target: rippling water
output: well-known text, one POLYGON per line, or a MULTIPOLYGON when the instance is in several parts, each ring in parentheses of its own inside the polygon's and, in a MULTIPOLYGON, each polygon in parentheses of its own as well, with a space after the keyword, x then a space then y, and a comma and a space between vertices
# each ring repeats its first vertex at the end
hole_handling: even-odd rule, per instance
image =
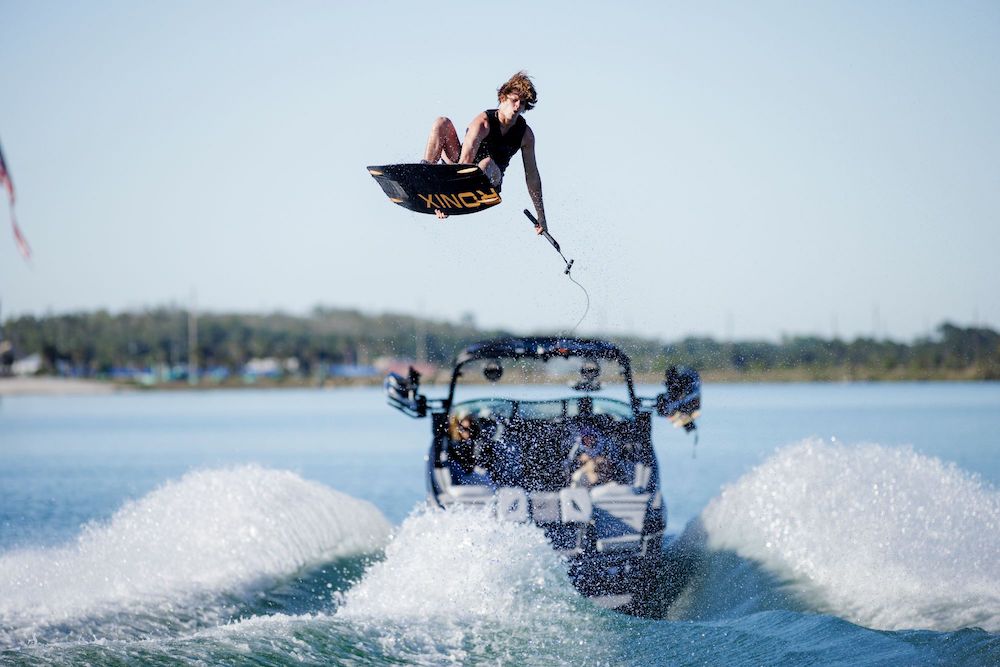
POLYGON ((659 422, 655 434, 672 532, 662 587, 664 618, 638 619, 599 609, 577 594, 540 530, 526 525, 500 524, 475 511, 437 512, 424 508, 424 460, 430 425, 392 413, 375 390, 154 393, 92 397, 6 398, 0 405, 0 662, 15 664, 519 664, 532 665, 839 664, 997 664, 1000 660, 1000 455, 1000 386, 993 384, 707 386, 700 444, 659 422))

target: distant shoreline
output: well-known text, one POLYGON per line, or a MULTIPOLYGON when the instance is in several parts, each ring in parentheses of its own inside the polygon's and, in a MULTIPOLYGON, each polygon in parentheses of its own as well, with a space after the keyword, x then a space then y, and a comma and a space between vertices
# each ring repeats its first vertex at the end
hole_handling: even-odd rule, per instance
MULTIPOLYGON (((31 396, 106 395, 120 393, 193 390, 198 391, 266 389, 330 389, 354 387, 380 387, 383 378, 327 378, 322 382, 299 378, 290 378, 283 380, 264 380, 251 383, 237 382, 190 384, 186 382, 170 382, 147 386, 122 381, 37 376, 33 377, 0 377, 0 396, 31 396)), ((860 370, 850 373, 840 369, 830 369, 824 373, 810 372, 803 369, 790 369, 783 371, 768 371, 740 373, 709 371, 702 374, 703 382, 717 384, 788 383, 913 382, 988 382, 969 373, 941 373, 923 376, 902 373, 877 375, 860 370)), ((648 385, 662 383, 662 375, 639 374, 635 376, 636 384, 648 385)), ((443 373, 437 376, 425 378, 425 385, 447 384, 448 379, 443 373)))
POLYGON ((132 391, 132 387, 117 384, 112 382, 86 379, 38 376, 36 377, 6 377, 0 378, 0 396, 45 395, 98 395, 132 391))
MULTIPOLYGON (((192 313, 174 307, 113 314, 102 311, 9 319, 4 322, 0 372, 56 374, 136 387, 184 388, 189 366, 198 366, 202 382, 210 386, 240 387, 249 381, 250 386, 340 386, 358 381, 378 385, 382 378, 360 376, 392 368, 405 373, 406 366, 420 358, 427 383, 433 379, 429 367, 435 365, 438 382, 449 372, 455 353, 475 341, 519 336, 506 331, 479 329, 470 321, 452 323, 393 314, 369 315, 350 310, 318 309, 306 317, 281 314, 198 313, 196 333, 192 313)), ((932 335, 907 343, 869 337, 848 340, 801 336, 784 337, 778 342, 762 340, 717 340, 699 335, 671 341, 622 335, 609 338, 630 358, 633 372, 644 381, 660 382, 666 364, 696 368, 708 382, 859 381, 1000 380, 1000 332, 984 327, 960 327, 944 321, 932 335)))

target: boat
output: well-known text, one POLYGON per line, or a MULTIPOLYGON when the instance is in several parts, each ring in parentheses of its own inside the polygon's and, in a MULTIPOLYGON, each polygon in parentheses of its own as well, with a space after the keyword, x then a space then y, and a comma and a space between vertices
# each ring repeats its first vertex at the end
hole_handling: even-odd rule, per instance
POLYGON ((652 416, 665 417, 688 432, 694 431, 701 405, 701 381, 696 370, 671 366, 665 369, 663 392, 651 397, 636 396, 630 359, 617 345, 601 340, 546 337, 496 339, 470 345, 456 356, 446 396, 430 399, 420 391, 421 374, 411 367, 406 376, 390 372, 383 382, 388 404, 413 418, 430 417, 431 439, 427 461, 428 502, 439 507, 480 506, 489 508, 500 521, 533 522, 543 530, 555 550, 565 558, 569 576, 577 590, 601 606, 636 615, 651 615, 661 572, 666 513, 652 437, 652 416))

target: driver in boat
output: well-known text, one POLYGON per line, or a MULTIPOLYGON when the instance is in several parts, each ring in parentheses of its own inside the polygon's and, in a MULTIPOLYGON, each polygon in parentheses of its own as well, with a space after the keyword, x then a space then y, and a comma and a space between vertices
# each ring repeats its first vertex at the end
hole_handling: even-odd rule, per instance
POLYGON ((614 475, 614 464, 609 459, 611 455, 611 443, 609 439, 592 426, 584 425, 580 429, 575 439, 569 455, 570 465, 575 468, 570 477, 572 486, 593 486, 610 481, 614 475))
POLYGON ((448 431, 452 444, 449 448, 449 458, 459 465, 465 473, 470 473, 474 470, 476 457, 475 442, 479 435, 479 429, 475 419, 468 413, 455 413, 450 416, 448 431))
POLYGON ((449 459, 459 466, 463 474, 470 476, 465 483, 487 484, 491 482, 488 470, 491 466, 491 456, 490 429, 484 429, 482 422, 469 412, 456 412, 449 417, 448 433, 451 443, 448 449, 449 459))
MULTIPOLYGON (((475 164, 480 167, 494 187, 499 191, 505 170, 516 153, 521 151, 528 192, 536 211, 536 234, 548 231, 543 204, 541 181, 535 158, 535 138, 533 132, 522 117, 523 113, 533 108, 537 100, 537 94, 532 81, 523 70, 514 75, 497 90, 499 107, 481 112, 470 122, 466 132, 464 142, 460 143, 454 124, 448 117, 439 117, 433 124, 427 144, 423 161, 430 164, 439 161, 448 164, 475 164)), ((437 217, 443 219, 448 216, 440 210, 435 210, 437 217)))

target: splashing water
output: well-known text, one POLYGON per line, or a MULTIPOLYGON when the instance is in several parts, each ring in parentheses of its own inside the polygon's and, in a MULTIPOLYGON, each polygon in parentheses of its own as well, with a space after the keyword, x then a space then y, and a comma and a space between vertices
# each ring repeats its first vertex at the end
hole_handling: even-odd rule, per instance
MULTIPOLYGON (((288 472, 248 465, 229 469, 196 471, 166 484, 141 499, 124 505, 107 523, 86 525, 75 544, 57 548, 20 550, 0 556, 0 647, 26 640, 45 640, 47 630, 84 618, 97 618, 104 614, 179 617, 187 599, 234 591, 257 582, 291 574, 302 567, 339 557, 375 551, 385 543, 392 527, 374 506, 288 472)), ((96 631, 85 622, 78 622, 78 635, 96 631)), ((109 620, 110 627, 128 624, 109 620)))
POLYGON ((759 562, 776 575, 789 581, 789 587, 804 598, 812 598, 819 609, 863 625, 880 629, 922 628, 944 630, 978 626, 996 633, 1000 625, 1000 493, 955 466, 904 448, 868 444, 853 446, 810 440, 783 449, 723 491, 701 514, 711 548, 731 551, 759 562))
POLYGON ((552 612, 577 596, 566 574, 566 566, 553 551, 542 531, 535 526, 498 521, 487 512, 474 508, 454 508, 446 512, 426 509, 418 510, 405 521, 385 551, 385 560, 374 565, 359 584, 347 592, 339 615, 344 618, 361 616, 424 619, 440 617, 457 618, 512 618, 524 613, 526 607, 536 610, 539 605, 553 605, 552 612))
POLYGON ((565 565, 536 526, 497 521, 489 512, 473 508, 452 508, 447 511, 419 510, 406 519, 385 551, 385 560, 372 566, 358 585, 346 592, 336 618, 377 637, 385 654, 419 662, 459 664, 482 660, 514 664, 552 664, 552 653, 562 656, 564 664, 602 663, 617 650, 613 641, 599 641, 613 613, 601 611, 575 591, 567 575, 565 565))

